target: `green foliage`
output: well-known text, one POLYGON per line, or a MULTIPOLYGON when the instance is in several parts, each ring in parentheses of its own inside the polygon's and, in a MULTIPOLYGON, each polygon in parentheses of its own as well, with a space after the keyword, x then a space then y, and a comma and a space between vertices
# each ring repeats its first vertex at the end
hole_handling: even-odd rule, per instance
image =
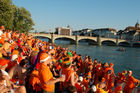
POLYGON ((27 32, 33 29, 32 28, 32 27, 34 24, 33 20, 32 20, 30 12, 26 10, 26 9, 22 7, 20 8, 15 7, 14 10, 15 8, 14 19, 14 25, 15 29, 13 30, 18 30, 20 32, 27 32))
POLYGON ((7 29, 18 30, 20 32, 24 32, 26 33, 30 31, 31 30, 33 30, 32 25, 33 27, 34 23, 31 17, 31 16, 30 12, 23 7, 18 8, 17 6, 12 4, 11 0, 0 0, 0 25, 4 25, 7 29))
POLYGON ((6 28, 11 29, 13 28, 13 17, 14 19, 13 15, 14 17, 13 13, 12 4, 11 0, 0 0, 0 25, 4 25, 6 28))

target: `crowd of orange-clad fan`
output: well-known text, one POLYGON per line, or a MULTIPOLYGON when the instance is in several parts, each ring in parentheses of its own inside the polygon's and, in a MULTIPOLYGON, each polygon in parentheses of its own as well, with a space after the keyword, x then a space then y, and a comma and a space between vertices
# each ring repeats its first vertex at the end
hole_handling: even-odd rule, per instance
POLYGON ((113 67, 114 65, 112 62, 106 63, 99 61, 96 59, 92 60, 92 58, 86 54, 84 58, 79 54, 76 54, 76 52, 68 49, 66 48, 62 48, 60 47, 45 41, 42 41, 39 39, 34 38, 33 36, 29 34, 19 33, 18 31, 6 30, 4 26, 1 26, 0 29, 0 93, 134 93, 140 93, 140 91, 138 87, 140 81, 132 76, 132 72, 131 70, 127 71, 125 70, 115 75, 113 67))

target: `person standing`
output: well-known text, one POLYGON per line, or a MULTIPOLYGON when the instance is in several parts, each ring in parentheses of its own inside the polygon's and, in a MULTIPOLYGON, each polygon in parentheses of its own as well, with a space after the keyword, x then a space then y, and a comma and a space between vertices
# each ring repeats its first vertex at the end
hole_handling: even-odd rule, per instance
MULTIPOLYGON (((76 76, 75 72, 72 68, 71 66, 72 66, 71 62, 72 64, 72 61, 70 57, 65 57, 67 58, 64 58, 63 62, 62 75, 63 75, 67 78, 66 79, 63 84, 64 88, 65 89, 70 86, 75 86, 76 81, 77 83, 78 78, 76 76)), ((65 91, 65 90, 64 89, 64 91, 65 91)))
POLYGON ((39 60, 40 59, 39 73, 39 77, 42 89, 43 89, 43 93, 54 93, 55 91, 54 92, 55 88, 55 83, 57 82, 61 82, 65 81, 65 77, 60 77, 55 79, 54 80, 53 75, 48 65, 51 64, 52 60, 51 61, 51 56, 46 53, 41 53, 40 56, 39 60))
POLYGON ((140 81, 139 80, 134 78, 132 75, 132 71, 131 70, 129 71, 128 72, 126 83, 123 90, 123 93, 132 93, 133 89, 137 87, 138 87, 140 81))

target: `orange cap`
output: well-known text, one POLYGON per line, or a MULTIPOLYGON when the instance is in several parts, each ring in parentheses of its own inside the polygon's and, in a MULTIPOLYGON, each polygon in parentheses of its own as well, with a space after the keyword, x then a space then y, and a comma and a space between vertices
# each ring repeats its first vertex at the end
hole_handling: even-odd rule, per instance
POLYGON ((5 28, 2 24, 1 29, 4 30, 5 30, 5 28))
POLYGON ((19 51, 18 50, 14 50, 12 53, 12 55, 16 55, 19 56, 19 51))
POLYGON ((103 76, 102 81, 103 82, 105 82, 105 78, 103 76))
POLYGON ((10 61, 8 60, 3 58, 1 59, 0 60, 0 69, 4 66, 10 61))
POLYGON ((112 62, 108 65, 113 66, 114 64, 112 62))
POLYGON ((48 59, 51 59, 51 56, 46 53, 41 53, 40 56, 40 63, 42 63, 48 60, 48 61, 52 61, 48 59))

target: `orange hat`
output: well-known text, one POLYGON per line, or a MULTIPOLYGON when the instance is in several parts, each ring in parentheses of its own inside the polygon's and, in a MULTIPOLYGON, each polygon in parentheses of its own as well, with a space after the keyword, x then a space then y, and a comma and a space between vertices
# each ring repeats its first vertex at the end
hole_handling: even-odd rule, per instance
POLYGON ((5 28, 2 24, 1 29, 4 30, 5 30, 5 28))
POLYGON ((41 53, 40 56, 40 63, 42 63, 48 60, 49 62, 50 60, 48 59, 51 59, 51 56, 46 53, 41 53))
POLYGON ((113 66, 114 64, 112 62, 108 65, 113 66))
POLYGON ((103 82, 105 82, 105 78, 103 76, 102 81, 103 82))
POLYGON ((10 61, 8 60, 3 58, 1 59, 0 60, 0 69, 4 66, 10 61))
POLYGON ((16 55, 19 56, 19 51, 17 50, 13 50, 12 55, 16 55))

